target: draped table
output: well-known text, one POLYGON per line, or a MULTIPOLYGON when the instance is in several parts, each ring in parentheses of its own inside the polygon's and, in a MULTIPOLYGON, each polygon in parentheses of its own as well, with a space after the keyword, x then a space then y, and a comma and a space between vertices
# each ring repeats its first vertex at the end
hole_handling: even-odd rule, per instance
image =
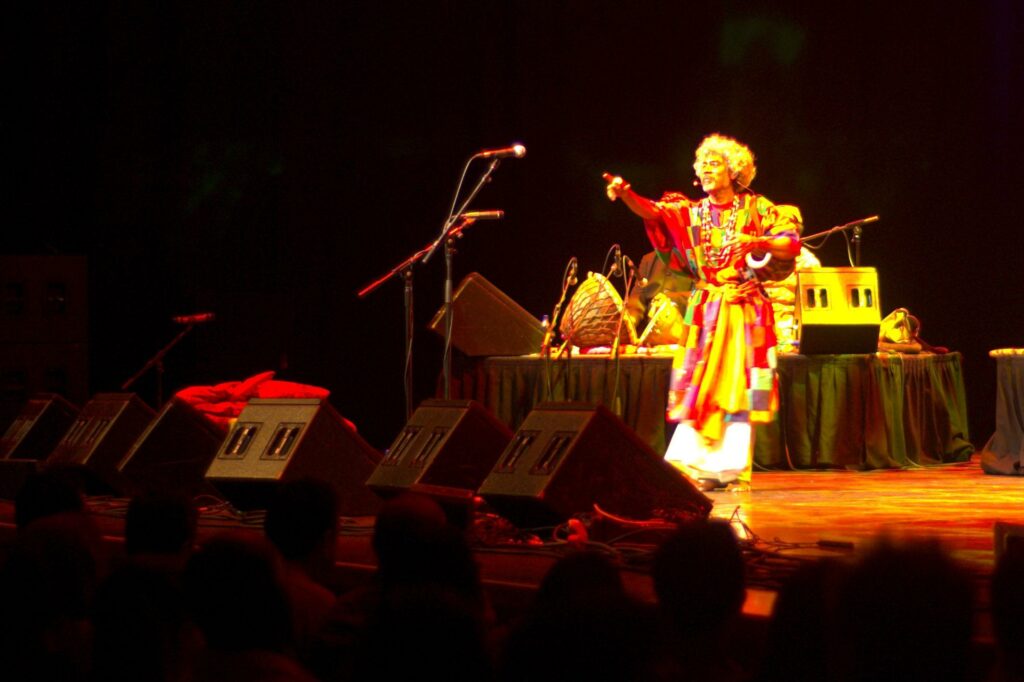
MULTIPOLYGON (((786 355, 779 357, 780 409, 773 423, 757 427, 755 439, 755 466, 768 469, 835 468, 860 469, 896 468, 966 461, 974 450, 969 440, 961 357, 960 353, 907 355, 882 353, 871 355, 786 355)), ((664 454, 669 426, 664 420, 671 355, 625 355, 615 359, 606 355, 581 355, 552 360, 536 356, 471 358, 459 357, 454 364, 451 397, 478 400, 514 431, 534 407, 544 402, 572 401, 603 404, 614 412, 659 454, 664 454)))
POLYGON ((1005 475, 1024 475, 1024 401, 1024 349, 998 349, 990 352, 990 356, 996 359, 997 383, 995 430, 981 452, 981 466, 986 473, 1005 475))

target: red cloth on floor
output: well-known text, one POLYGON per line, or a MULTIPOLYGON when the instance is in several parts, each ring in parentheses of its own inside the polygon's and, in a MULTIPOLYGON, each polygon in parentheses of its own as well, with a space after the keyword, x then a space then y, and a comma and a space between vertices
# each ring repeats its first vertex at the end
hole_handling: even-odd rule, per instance
POLYGON ((174 396, 189 404, 218 426, 227 429, 233 419, 237 418, 249 400, 253 398, 306 398, 327 399, 330 393, 326 388, 292 382, 274 380, 274 371, 268 371, 253 376, 243 381, 226 382, 212 386, 198 386, 188 387, 177 392, 174 396))

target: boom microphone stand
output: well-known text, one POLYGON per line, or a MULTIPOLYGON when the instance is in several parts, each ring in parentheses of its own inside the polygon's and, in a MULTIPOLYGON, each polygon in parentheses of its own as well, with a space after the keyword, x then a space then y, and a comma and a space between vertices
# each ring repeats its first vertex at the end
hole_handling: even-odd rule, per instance
MULTIPOLYGON (((405 370, 404 374, 406 417, 407 421, 413 414, 413 377, 412 368, 414 329, 413 300, 413 266, 422 260, 436 245, 432 242, 398 264, 385 274, 359 291, 356 296, 363 299, 392 277, 398 276, 403 279, 405 332, 405 370)), ((464 230, 476 221, 477 215, 470 213, 457 216, 456 221, 448 231, 449 241, 461 237, 464 230)))
MULTIPOLYGON (((451 344, 453 324, 452 294, 453 286, 453 264, 454 242, 450 235, 454 224, 487 182, 500 163, 500 159, 495 157, 468 196, 457 211, 446 220, 441 232, 435 240, 422 260, 425 264, 441 244, 445 242, 444 324, 443 377, 443 396, 445 400, 450 400, 451 384, 451 344)), ((466 167, 478 156, 474 155, 467 162, 466 167)))
POLYGON ((879 216, 875 215, 866 218, 857 220, 819 232, 801 239, 802 242, 807 242, 813 239, 822 238, 822 242, 819 246, 824 244, 825 240, 832 234, 838 232, 844 232, 851 229, 853 233, 851 240, 854 245, 854 254, 851 258, 851 265, 855 267, 859 267, 861 252, 861 244, 863 229, 864 225, 873 223, 879 221, 879 216))
POLYGON ((450 355, 452 328, 452 257, 454 253, 454 239, 461 236, 461 231, 478 219, 503 217, 502 211, 484 211, 465 214, 466 209, 499 165, 500 158, 511 157, 522 158, 527 150, 520 143, 507 148, 483 150, 472 155, 464 164, 449 213, 437 238, 431 243, 405 260, 379 279, 363 288, 356 296, 363 298, 392 276, 401 273, 405 284, 405 380, 406 418, 410 418, 413 410, 412 362, 413 326, 412 268, 418 260, 425 264, 443 242, 446 246, 446 274, 444 298, 445 315, 444 368, 444 398, 450 399, 451 360, 450 355), (491 163, 470 194, 459 208, 455 210, 464 179, 471 163, 477 158, 490 159, 491 163))
POLYGON ((156 374, 156 406, 159 411, 163 406, 163 379, 165 370, 163 360, 167 353, 183 339, 195 326, 196 322, 188 322, 184 328, 165 346, 152 357, 131 377, 121 385, 121 390, 126 391, 151 368, 155 368, 156 374))

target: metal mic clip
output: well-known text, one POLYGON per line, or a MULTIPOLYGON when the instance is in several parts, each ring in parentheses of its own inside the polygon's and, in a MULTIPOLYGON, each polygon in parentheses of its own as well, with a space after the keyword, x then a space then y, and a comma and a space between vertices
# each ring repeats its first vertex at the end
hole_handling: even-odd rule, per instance
POLYGON ((578 259, 574 256, 570 258, 569 267, 569 273, 567 277, 567 284, 570 286, 575 286, 578 282, 578 259))
POLYGON ((608 276, 619 274, 622 270, 622 254, 620 244, 613 244, 612 249, 612 261, 608 276))

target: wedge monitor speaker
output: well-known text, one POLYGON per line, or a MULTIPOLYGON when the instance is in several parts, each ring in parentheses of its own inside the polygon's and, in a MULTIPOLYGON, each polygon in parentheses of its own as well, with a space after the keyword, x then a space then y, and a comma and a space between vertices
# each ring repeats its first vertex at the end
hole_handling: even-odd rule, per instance
POLYGON ((197 494, 217 492, 205 481, 206 471, 224 439, 225 432, 184 401, 173 397, 150 423, 116 467, 133 494, 148 492, 197 494))
MULTIPOLYGON (((452 303, 453 316, 452 331, 452 344, 467 356, 510 356, 531 354, 539 351, 545 335, 545 329, 541 322, 477 272, 471 273, 462 280, 453 296, 452 303)), ((444 336, 444 307, 437 312, 430 325, 430 329, 444 336)))
POLYGON ((125 492, 125 483, 118 470, 118 465, 155 415, 155 411, 132 393, 105 393, 94 396, 82 409, 77 418, 45 462, 46 467, 59 466, 81 467, 93 475, 89 477, 87 492, 93 494, 125 492))
POLYGON ((245 407, 213 458, 206 473, 206 480, 239 509, 265 508, 278 482, 306 477, 323 480, 336 486, 341 506, 340 513, 349 516, 375 515, 380 503, 379 499, 364 483, 382 458, 329 403, 320 399, 252 399, 245 407))
POLYGON ((547 403, 533 410, 524 421, 477 492, 501 514, 520 527, 537 527, 559 523, 577 513, 592 512, 596 505, 606 512, 637 519, 648 519, 663 510, 696 517, 705 517, 711 510, 712 503, 677 470, 661 458, 620 419, 604 407, 569 403, 547 403))
POLYGON ((512 438, 512 432, 479 403, 471 400, 456 401, 428 400, 420 404, 366 483, 383 497, 415 487, 417 491, 431 490, 428 486, 476 491, 512 438))
POLYGON ((22 459, 43 460, 50 454, 71 426, 79 412, 78 408, 56 394, 38 394, 27 401, 22 409, 0 439, 0 459, 22 459))

